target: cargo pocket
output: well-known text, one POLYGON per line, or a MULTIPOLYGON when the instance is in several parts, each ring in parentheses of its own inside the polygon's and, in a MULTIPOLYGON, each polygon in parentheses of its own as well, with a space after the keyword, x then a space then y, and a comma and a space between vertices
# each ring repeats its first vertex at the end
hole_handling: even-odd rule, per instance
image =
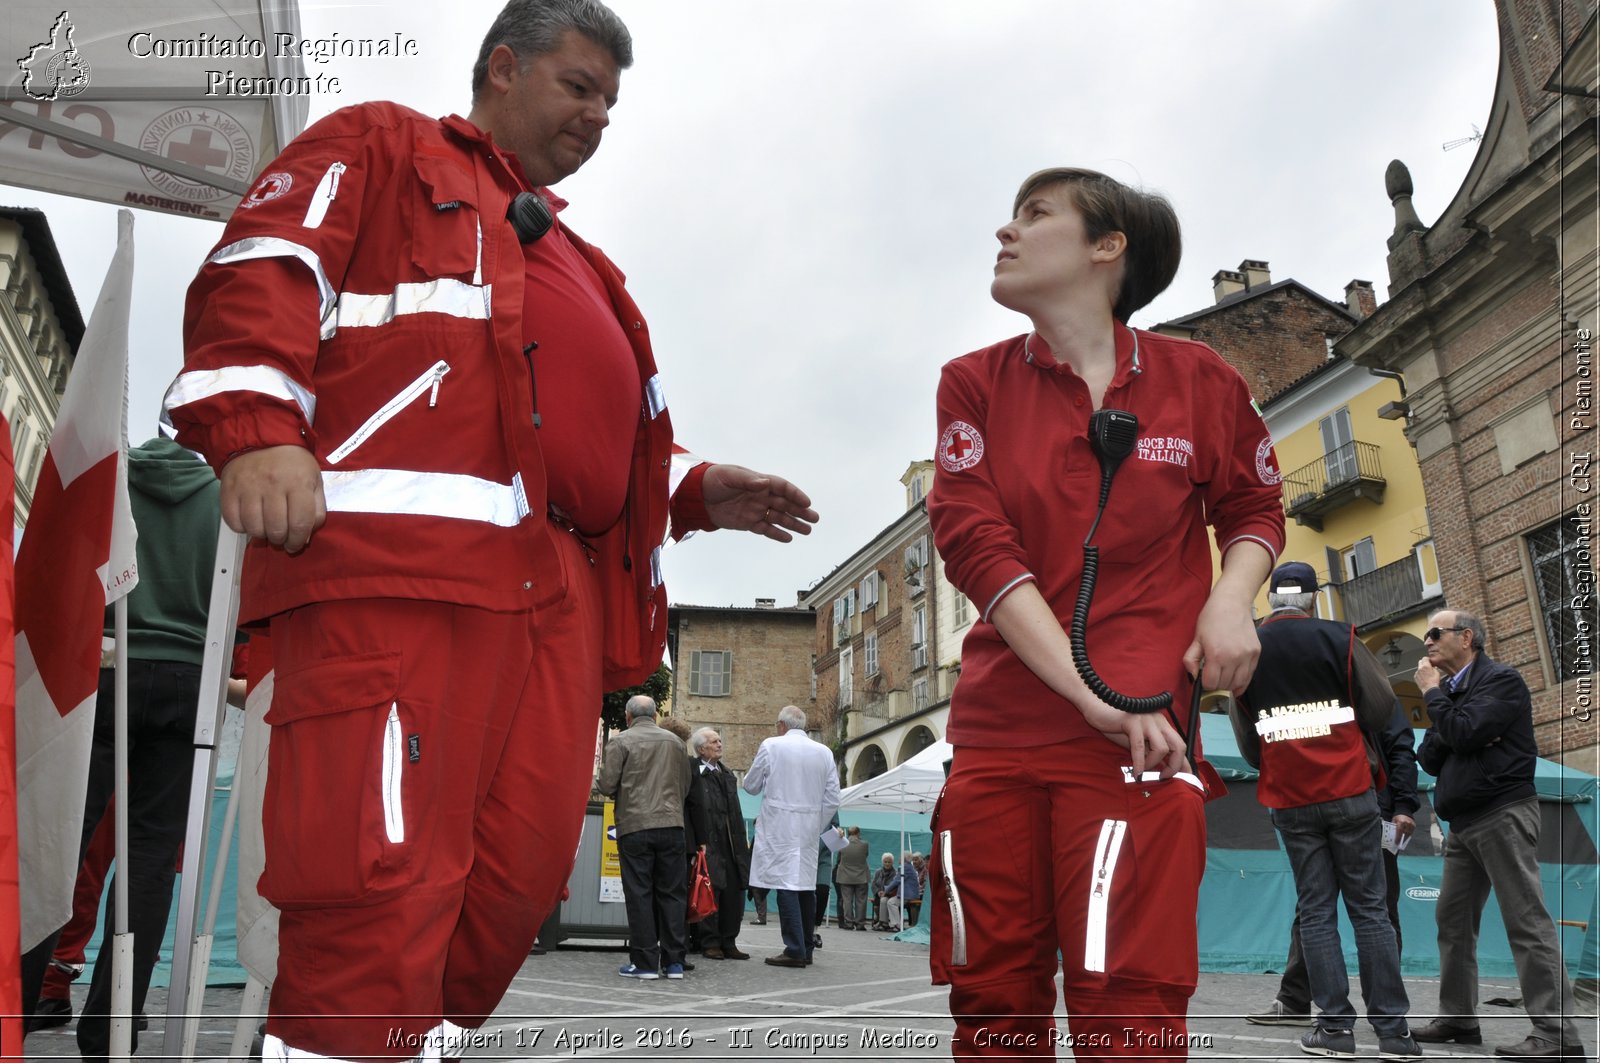
POLYGON ((431 801, 429 773, 419 772, 420 720, 428 715, 398 696, 401 655, 385 651, 321 661, 293 673, 279 675, 266 721, 272 728, 263 823, 267 857, 260 893, 281 909, 349 906, 371 903, 410 884, 417 861, 416 817, 431 801))

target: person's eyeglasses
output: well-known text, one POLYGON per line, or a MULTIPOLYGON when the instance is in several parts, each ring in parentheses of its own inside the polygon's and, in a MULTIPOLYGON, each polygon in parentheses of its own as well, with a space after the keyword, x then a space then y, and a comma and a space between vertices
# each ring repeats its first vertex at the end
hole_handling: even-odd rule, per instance
POLYGON ((1468 629, 1460 626, 1444 627, 1434 627, 1427 630, 1424 635, 1424 639, 1437 642, 1442 636, 1443 632, 1460 632, 1468 629))

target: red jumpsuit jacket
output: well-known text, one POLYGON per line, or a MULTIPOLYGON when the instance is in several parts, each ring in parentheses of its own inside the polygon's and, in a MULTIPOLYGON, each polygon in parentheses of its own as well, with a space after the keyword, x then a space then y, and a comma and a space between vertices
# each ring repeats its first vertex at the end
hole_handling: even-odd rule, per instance
MULTIPOLYGON (((244 573, 241 620, 257 620, 309 602, 356 598, 428 599, 499 611, 531 609, 560 599, 564 578, 547 536, 562 533, 547 520, 545 465, 533 416, 532 377, 523 346, 524 254, 506 211, 513 197, 529 186, 519 166, 459 115, 439 120, 391 103, 368 103, 336 112, 313 125, 264 170, 188 290, 185 319, 185 367, 165 398, 181 442, 204 453, 218 471, 240 452, 283 444, 306 445, 321 465, 329 518, 300 556, 252 543, 244 573)), ((573 237, 604 283, 644 380, 624 515, 593 547, 605 595, 606 689, 636 684, 658 667, 665 641, 666 602, 657 552, 667 529, 673 436, 645 324, 610 259, 573 237)))

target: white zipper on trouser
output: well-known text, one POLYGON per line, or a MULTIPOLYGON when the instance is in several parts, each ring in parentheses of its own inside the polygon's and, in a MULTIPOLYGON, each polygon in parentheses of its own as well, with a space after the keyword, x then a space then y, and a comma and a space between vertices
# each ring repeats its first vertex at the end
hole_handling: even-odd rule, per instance
POLYGON ((381 781, 385 831, 390 844, 399 844, 405 842, 405 831, 402 800, 403 790, 403 767, 406 756, 398 707, 396 703, 391 705, 384 737, 381 781))
POLYGON ((1103 820, 1102 828, 1096 848, 1096 858, 1086 918, 1084 967, 1088 972, 1104 973, 1106 965, 1106 945, 1112 882, 1117 861, 1127 828, 1125 820, 1103 820))
POLYGON ((444 375, 450 371, 449 363, 439 360, 425 372, 368 418, 353 434, 330 453, 327 458, 328 464, 336 464, 355 450, 380 428, 425 392, 430 392, 429 407, 437 406, 440 383, 444 375))

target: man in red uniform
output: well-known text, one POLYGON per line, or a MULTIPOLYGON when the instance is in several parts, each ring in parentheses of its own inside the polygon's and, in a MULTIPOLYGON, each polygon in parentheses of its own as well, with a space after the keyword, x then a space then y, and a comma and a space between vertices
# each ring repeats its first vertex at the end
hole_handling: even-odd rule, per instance
POLYGON ((565 205, 546 188, 574 172, 596 151, 632 52, 627 28, 597 0, 512 0, 488 32, 474 70, 471 113, 437 120, 388 102, 351 107, 317 122, 264 171, 189 289, 185 367, 166 399, 183 441, 206 454, 222 475, 224 520, 256 539, 244 570, 242 620, 270 623, 276 674, 264 831, 267 858, 260 891, 281 910, 279 962, 268 1025, 267 1056, 360 1059, 451 1049, 457 1027, 478 1027, 495 1007, 560 893, 576 851, 602 691, 640 683, 661 660, 667 608, 658 551, 666 536, 715 527, 748 529, 783 542, 817 519, 798 487, 736 466, 695 464, 676 450, 646 326, 614 265, 553 216, 565 205))

